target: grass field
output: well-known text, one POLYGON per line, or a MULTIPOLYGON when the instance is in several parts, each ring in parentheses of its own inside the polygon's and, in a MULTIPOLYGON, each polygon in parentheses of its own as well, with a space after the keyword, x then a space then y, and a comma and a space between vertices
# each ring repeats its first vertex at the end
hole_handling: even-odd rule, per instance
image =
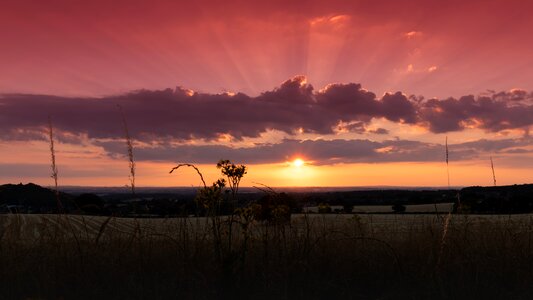
POLYGON ((230 239, 228 218, 218 218, 220 233, 216 236, 211 218, 151 219, 130 219, 83 216, 45 215, 0 215, 0 287, 4 299, 156 299, 181 298, 204 299, 223 298, 296 299, 300 298, 403 299, 531 299, 533 295, 533 215, 382 215, 294 214, 290 223, 271 224, 234 222, 230 239))

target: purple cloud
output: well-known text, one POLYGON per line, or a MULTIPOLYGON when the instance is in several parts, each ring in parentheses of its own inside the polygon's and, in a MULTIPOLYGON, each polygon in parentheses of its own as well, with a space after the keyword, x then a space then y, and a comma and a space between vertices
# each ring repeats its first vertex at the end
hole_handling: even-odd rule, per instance
POLYGON ((464 96, 458 99, 450 98, 445 100, 431 99, 420 104, 418 109, 422 122, 427 125, 432 132, 439 133, 453 131, 459 131, 469 127, 480 128, 488 131, 495 132, 507 129, 526 129, 533 124, 533 94, 528 94, 526 91, 514 90, 509 92, 503 92, 487 96, 473 97, 475 96, 464 96))
POLYGON ((533 124, 533 94, 518 90, 476 97, 466 96, 460 98, 417 100, 399 92, 378 98, 375 94, 362 88, 360 84, 332 84, 321 90, 315 90, 301 75, 286 81, 277 88, 254 97, 239 93, 234 95, 197 93, 181 88, 154 91, 142 90, 122 95, 94 98, 17 94, 0 95, 0 132, 3 140, 20 139, 36 139, 46 126, 49 115, 58 133, 65 133, 60 138, 73 140, 77 136, 86 136, 91 139, 109 138, 113 139, 122 137, 124 132, 117 104, 123 108, 128 122, 131 135, 137 140, 148 141, 167 139, 179 140, 202 139, 211 140, 228 133, 235 138, 257 137, 264 132, 271 129, 293 134, 301 128, 307 133, 332 134, 341 124, 345 130, 360 133, 368 132, 386 134, 385 130, 372 132, 365 127, 375 118, 384 118, 393 122, 421 125, 436 133, 462 130, 468 127, 480 128, 489 131, 499 131, 507 129, 526 129, 533 124))

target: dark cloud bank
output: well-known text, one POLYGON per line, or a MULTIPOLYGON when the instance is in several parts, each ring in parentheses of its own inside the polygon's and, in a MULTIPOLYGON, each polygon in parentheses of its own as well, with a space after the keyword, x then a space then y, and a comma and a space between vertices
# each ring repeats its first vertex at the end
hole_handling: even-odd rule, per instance
MULTIPOLYGON (((485 96, 465 96, 460 98, 434 99, 425 100, 420 97, 409 97, 399 92, 378 97, 358 84, 332 84, 321 90, 316 90, 305 82, 305 77, 299 76, 282 83, 280 87, 253 97, 240 93, 233 95, 199 93, 180 88, 157 91, 142 90, 122 95, 97 98, 83 98, 20 94, 0 95, 0 132, 3 140, 31 140, 44 138, 43 131, 50 115, 54 125, 64 141, 74 141, 81 136, 91 139, 116 139, 125 136, 118 105, 122 107, 128 122, 130 134, 137 140, 147 142, 157 141, 203 139, 210 140, 218 138, 222 134, 229 134, 235 139, 258 136, 268 130, 278 130, 294 135, 301 127, 306 133, 331 134, 340 129, 361 133, 388 134, 385 129, 370 130, 365 127, 375 118, 384 118, 393 122, 423 126, 435 133, 458 131, 468 128, 478 128, 493 132, 511 129, 523 129, 526 133, 533 122, 533 94, 520 90, 498 93, 492 92, 485 96)), ((239 155, 240 160, 250 162, 267 162, 286 159, 288 154, 297 152, 330 163, 337 162, 427 160, 434 160, 437 153, 442 154, 442 149, 436 150, 436 146, 419 142, 393 141, 379 143, 366 140, 301 141, 285 140, 278 144, 237 149, 221 146, 184 146, 160 148, 136 149, 141 158, 153 160, 164 159, 211 162, 215 152, 218 158, 239 155)), ((114 151, 114 142, 96 141, 111 153, 120 153, 124 150, 114 151)), ((472 156, 474 151, 472 147, 461 152, 460 157, 472 156)), ((527 151, 520 148, 509 148, 516 153, 527 151)))
MULTIPOLYGON (((229 158, 237 161, 254 164, 277 163, 291 160, 299 156, 304 157, 316 165, 326 165, 340 163, 416 162, 445 161, 445 149, 443 144, 421 142, 395 139, 379 142, 362 139, 344 140, 340 139, 330 140, 291 140, 287 139, 275 144, 263 144, 252 147, 235 148, 222 145, 204 145, 200 146, 188 145, 159 145, 155 147, 137 148, 135 154, 137 159, 151 161, 182 161, 196 163, 212 163, 221 158, 229 158)), ((519 139, 508 139, 493 141, 483 139, 471 142, 449 145, 450 160, 455 161, 479 158, 488 153, 492 155, 510 153, 516 154, 531 153, 530 149, 525 148, 532 143, 532 138, 527 137, 519 139)), ((96 142, 112 156, 124 156, 124 143, 119 141, 96 142)))

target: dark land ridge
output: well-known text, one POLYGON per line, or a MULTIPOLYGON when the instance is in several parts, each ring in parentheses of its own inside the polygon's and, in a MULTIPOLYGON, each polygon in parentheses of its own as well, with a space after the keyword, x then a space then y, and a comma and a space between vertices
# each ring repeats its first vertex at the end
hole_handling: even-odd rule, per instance
MULTIPOLYGON (((26 184, 5 184, 0 186, 0 213, 58 213, 58 199, 61 204, 61 212, 76 214, 148 217, 161 217, 194 215, 198 213, 195 200, 196 190, 189 188, 170 190, 144 189, 134 195, 119 189, 98 193, 98 189, 87 193, 80 188, 58 193, 50 189, 31 183, 26 184)), ((294 213, 302 212, 304 207, 324 205, 344 207, 337 213, 350 213, 355 205, 380 205, 396 207, 395 212, 402 212, 401 205, 454 203, 454 212, 461 213, 494 214, 525 213, 533 213, 533 184, 516 185, 487 187, 476 186, 459 189, 418 189, 414 190, 394 189, 313 191, 297 190, 278 193, 294 213)), ((257 189, 238 194, 238 206, 242 206, 263 201, 269 196, 264 191, 257 189)))

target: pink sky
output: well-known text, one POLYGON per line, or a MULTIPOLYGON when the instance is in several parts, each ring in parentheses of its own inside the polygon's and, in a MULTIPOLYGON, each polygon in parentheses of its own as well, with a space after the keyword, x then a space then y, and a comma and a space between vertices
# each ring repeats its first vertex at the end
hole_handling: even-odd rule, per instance
POLYGON ((58 132, 58 165, 65 171, 64 184, 119 185, 127 183, 122 128, 115 106, 120 103, 127 115, 138 152, 140 185, 188 185, 197 183, 191 174, 181 181, 164 176, 174 163, 191 161, 206 166, 216 164, 217 158, 227 158, 256 167, 249 178, 273 185, 443 185, 442 172, 428 179, 428 172, 439 172, 443 162, 439 156, 447 134, 456 159, 456 185, 487 184, 485 162, 493 155, 503 183, 533 182, 526 169, 533 166, 529 130, 533 121, 533 39, 532 5, 526 1, 266 1, 258 4, 251 1, 9 1, 3 1, 0 13, 0 139, 0 181, 33 181, 46 184, 49 180, 46 144, 43 139, 47 116, 51 115, 58 132), (299 155, 306 160, 306 181, 298 181, 304 171, 286 164, 299 155), (336 171, 343 180, 329 180, 336 171))

